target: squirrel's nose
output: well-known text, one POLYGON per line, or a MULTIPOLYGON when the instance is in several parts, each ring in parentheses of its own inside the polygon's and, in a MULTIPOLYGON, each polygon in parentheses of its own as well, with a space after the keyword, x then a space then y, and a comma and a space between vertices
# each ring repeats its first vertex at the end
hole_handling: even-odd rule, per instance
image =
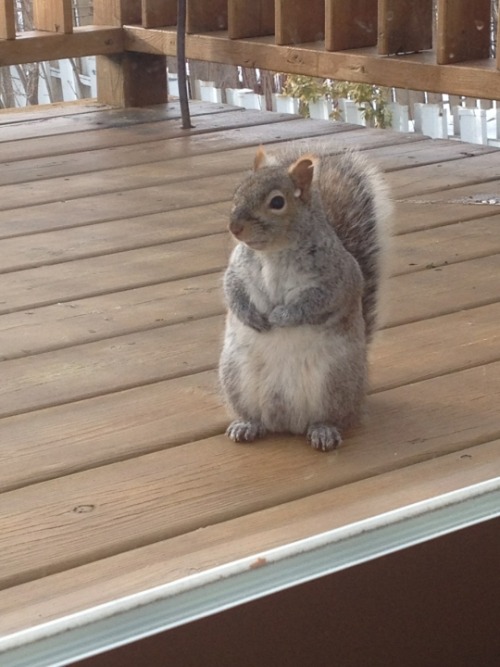
POLYGON ((230 223, 229 224, 229 229, 234 236, 237 237, 241 236, 244 230, 244 223, 241 221, 237 219, 231 219, 230 223))

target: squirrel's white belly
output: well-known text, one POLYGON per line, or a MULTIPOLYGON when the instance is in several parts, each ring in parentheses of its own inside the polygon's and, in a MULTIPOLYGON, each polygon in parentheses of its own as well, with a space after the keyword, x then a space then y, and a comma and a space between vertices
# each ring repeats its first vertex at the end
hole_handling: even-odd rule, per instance
POLYGON ((307 326, 275 328, 268 332, 258 333, 233 318, 233 332, 237 340, 241 400, 248 413, 259 419, 269 430, 302 433, 309 424, 326 419, 329 411, 327 382, 331 381, 332 371, 341 370, 346 352, 345 340, 322 327, 307 326))

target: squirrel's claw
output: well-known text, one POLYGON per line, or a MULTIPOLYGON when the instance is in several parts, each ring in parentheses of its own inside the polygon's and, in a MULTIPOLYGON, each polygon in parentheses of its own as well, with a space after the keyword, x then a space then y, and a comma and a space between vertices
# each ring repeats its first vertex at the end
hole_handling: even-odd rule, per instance
POLYGON ((234 420, 229 426, 226 431, 226 435, 235 442, 252 442, 258 438, 263 437, 266 433, 266 429, 259 421, 253 420, 234 420))
POLYGON ((313 448, 319 451, 327 452, 336 449, 342 442, 342 438, 340 433, 336 427, 327 423, 319 423, 310 425, 307 431, 307 438, 313 448))

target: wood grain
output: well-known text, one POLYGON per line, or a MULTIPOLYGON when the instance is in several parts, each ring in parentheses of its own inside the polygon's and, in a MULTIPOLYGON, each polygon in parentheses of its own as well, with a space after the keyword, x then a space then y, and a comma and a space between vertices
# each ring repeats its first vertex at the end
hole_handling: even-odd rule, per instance
POLYGON ((136 0, 93 0, 93 11, 94 23, 97 25, 110 25, 120 27, 126 23, 140 23, 141 17, 141 4, 136 0))
POLYGON ((378 13, 378 5, 377 0, 352 0, 347 3, 342 0, 326 0, 325 6, 326 16, 326 26, 325 45, 327 50, 336 51, 373 46, 377 45, 378 33, 377 27, 378 13))
POLYGON ((73 31, 72 5, 71 0, 33 0, 33 23, 36 30, 67 34, 73 31))
POLYGON ((176 25, 177 21, 177 4, 176 0, 142 0, 142 25, 146 28, 165 26, 176 25))
POLYGON ((186 28, 188 33, 226 30, 228 13, 227 0, 211 0, 210 4, 202 0, 189 0, 187 5, 186 28))
POLYGON ((489 32, 491 3, 487 0, 476 0, 472 3, 462 0, 438 0, 437 9, 437 64, 442 65, 460 61, 484 59, 489 57, 490 41, 490 36, 489 32))
MULTIPOLYGON (((286 45, 285 54, 282 47, 273 43, 272 38, 255 38, 251 40, 230 40, 223 34, 193 34, 186 38, 187 57, 200 60, 206 59, 209 55, 212 60, 226 64, 257 67, 266 70, 305 75, 401 88, 407 88, 409 80, 414 89, 430 92, 441 93, 445 90, 452 94, 481 98, 495 98, 498 84, 498 73, 495 62, 491 59, 441 67, 435 63, 435 54, 429 51, 404 56, 380 57, 374 48, 336 52, 328 51, 309 45, 286 45)), ((124 29, 126 50, 155 53, 162 53, 172 56, 176 53, 176 33, 170 29, 146 29, 128 26, 124 29)))
MULTIPOLYGON (((500 291, 498 207, 468 205, 470 194, 500 191, 495 149, 304 120, 197 106, 196 131, 186 136, 177 130, 178 106, 164 105, 153 109, 76 112, 7 117, 0 133, 3 160, 0 221, 2 295, 0 299, 0 564, 0 593, 0 628, 8 632, 183 576, 193 568, 202 569, 495 476, 498 469, 500 349, 499 343, 500 291), (365 424, 347 434, 345 446, 331 456, 319 456, 299 437, 271 437, 250 447, 236 447, 222 434, 229 418, 218 394, 216 368, 224 324, 220 277, 233 243, 224 229, 232 191, 260 142, 276 147, 291 139, 306 150, 331 146, 332 153, 356 145, 381 165, 397 199, 386 327, 376 339, 370 355, 371 387, 365 424)), ((318 52, 290 46, 290 56, 318 52)), ((242 54, 246 40, 235 40, 242 54)))
POLYGON ((229 0, 228 5, 228 35, 230 39, 239 39, 249 37, 254 37, 274 34, 275 28, 275 12, 274 1, 264 0, 254 0, 251 4, 244 0, 229 0))
POLYGON ((14 0, 5 0, 0 3, 0 39, 15 39, 16 35, 15 15, 14 6, 14 0))
POLYGON ((309 0, 305 2, 302 0, 275 0, 276 24, 275 28, 276 38, 276 44, 280 45, 297 44, 308 42, 314 42, 323 40, 325 33, 325 5, 324 0, 309 0))
POLYGON ((378 4, 379 9, 378 16, 378 51, 381 55, 417 52, 432 48, 432 33, 433 5, 432 0, 380 0, 378 4))
POLYGON ((123 51, 123 34, 121 29, 107 26, 100 27, 92 26, 75 27, 71 33, 31 32, 23 32, 14 40, 0 40, 0 61, 3 66, 17 65, 45 60, 56 60, 64 58, 73 58, 104 54, 115 54, 123 51))
POLYGON ((382 471, 394 470, 434 457, 437 450, 441 455, 466 448, 474 437, 498 437, 498 402, 500 398, 500 373, 497 365, 472 370, 465 376, 456 375, 440 378, 441 390, 437 395, 422 384, 407 389, 402 395, 382 396, 373 407, 373 420, 368 427, 371 437, 354 438, 337 456, 321 457, 299 439, 272 439, 247 447, 239 447, 220 436, 45 482, 43 497, 35 485, 2 494, 0 498, 1 585, 10 586, 188 532, 204 526, 251 514, 269 507, 358 481, 382 471), (401 424, 405 416, 412 422, 418 418, 418 426, 411 441, 407 440, 408 429, 401 424), (420 390, 419 400, 415 401, 414 387, 420 390))
POLYGON ((142 547, 4 590, 0 595, 0 631, 5 634, 151 588, 215 566, 255 554, 288 542, 301 539, 398 508, 403 504, 410 504, 462 488, 465 481, 471 484, 485 481, 498 474, 498 450, 499 440, 469 448, 350 484, 183 535, 142 547))

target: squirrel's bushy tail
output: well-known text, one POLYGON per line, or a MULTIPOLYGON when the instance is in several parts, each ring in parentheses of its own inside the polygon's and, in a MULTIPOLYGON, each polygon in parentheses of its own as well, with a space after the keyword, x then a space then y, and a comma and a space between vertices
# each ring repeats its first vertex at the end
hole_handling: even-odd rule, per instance
POLYGON ((349 151, 339 156, 329 156, 325 155, 321 157, 318 182, 324 207, 329 219, 347 250, 352 254, 359 263, 365 282, 362 304, 366 328, 367 341, 370 342, 379 324, 382 296, 381 292, 387 271, 387 250, 389 235, 388 229, 392 206, 385 183, 377 171, 358 153, 349 151))

